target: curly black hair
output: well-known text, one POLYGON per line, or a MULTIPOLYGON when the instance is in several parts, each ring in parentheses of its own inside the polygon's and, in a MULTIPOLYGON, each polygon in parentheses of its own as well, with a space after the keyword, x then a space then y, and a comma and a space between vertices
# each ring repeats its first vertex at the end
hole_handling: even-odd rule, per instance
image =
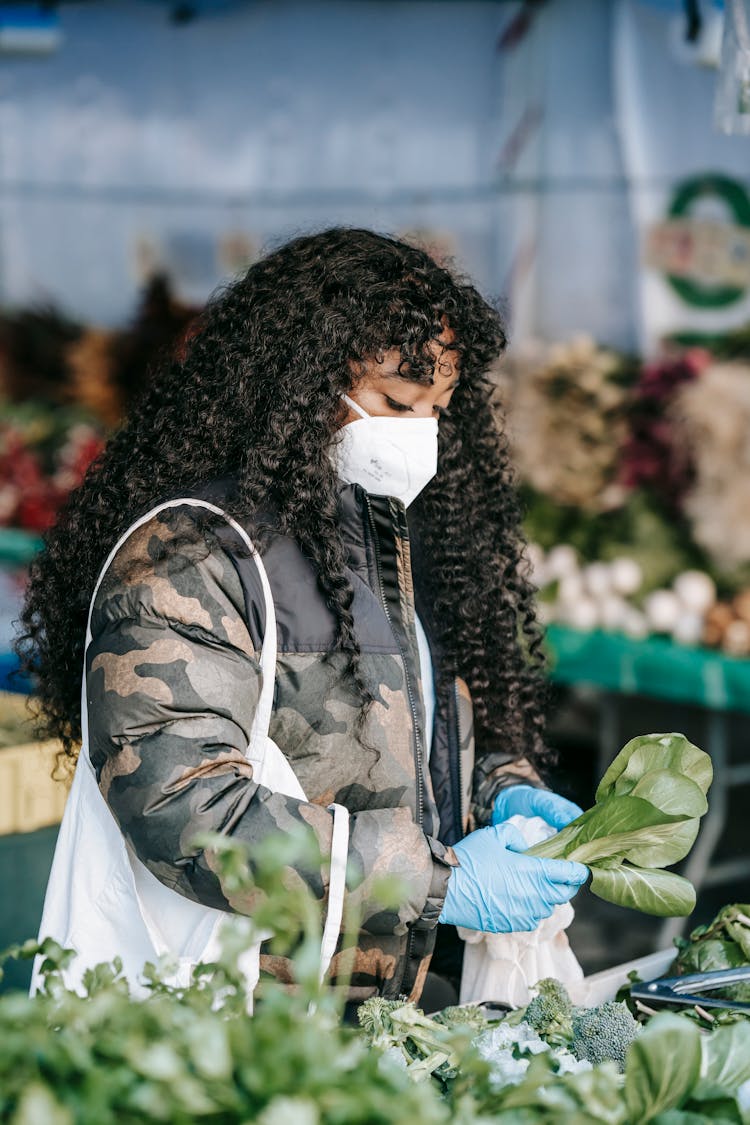
POLYGON ((515 484, 494 403, 489 370, 506 345, 501 316, 461 274, 412 244, 368 230, 339 226, 292 239, 262 258, 210 300, 187 341, 153 377, 80 485, 71 495, 32 566, 16 649, 27 672, 35 677, 40 709, 39 734, 60 740, 72 758, 80 741, 80 688, 86 616, 96 577, 112 544, 135 519, 159 501, 231 473, 239 483, 230 514, 258 528, 261 540, 270 530, 258 524, 258 512, 273 510, 278 532, 292 536, 316 567, 319 583, 337 623, 337 649, 346 653, 348 670, 362 689, 350 607, 353 594, 345 575, 345 554, 339 529, 337 480, 328 451, 342 420, 341 395, 351 390, 357 363, 400 347, 402 378, 428 383, 435 363, 429 347, 449 325, 462 377, 439 428, 439 472, 408 513, 423 564, 417 579, 432 604, 445 671, 466 679, 475 703, 478 753, 500 746, 540 764, 549 755, 543 740, 543 689, 541 641, 523 547, 515 484))

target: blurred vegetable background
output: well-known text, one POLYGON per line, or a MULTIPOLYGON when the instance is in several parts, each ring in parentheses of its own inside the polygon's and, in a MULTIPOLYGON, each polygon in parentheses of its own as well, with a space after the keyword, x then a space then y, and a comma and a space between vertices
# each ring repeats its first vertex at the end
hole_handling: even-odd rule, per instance
POLYGON ((750 490, 747 485, 750 462, 750 352, 746 352, 746 333, 737 333, 736 342, 723 340, 716 355, 707 349, 670 347, 661 359, 642 362, 598 346, 585 336, 520 358, 516 356, 501 370, 499 398, 506 411, 511 441, 524 492, 530 558, 544 619, 584 630, 620 631, 634 638, 663 634, 684 645, 707 645, 741 657, 750 653, 750 542, 750 490), (719 357, 729 350, 736 355, 730 363, 719 357))

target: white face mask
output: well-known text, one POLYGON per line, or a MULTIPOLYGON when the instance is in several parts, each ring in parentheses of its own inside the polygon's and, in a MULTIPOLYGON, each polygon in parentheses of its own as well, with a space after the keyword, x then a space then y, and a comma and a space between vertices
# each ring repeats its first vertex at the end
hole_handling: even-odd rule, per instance
POLYGON ((344 400, 361 418, 342 427, 331 450, 332 459, 339 478, 349 483, 358 483, 369 493, 398 497, 406 508, 436 474, 438 457, 438 422, 436 418, 402 418, 369 415, 347 395, 342 395, 344 400))

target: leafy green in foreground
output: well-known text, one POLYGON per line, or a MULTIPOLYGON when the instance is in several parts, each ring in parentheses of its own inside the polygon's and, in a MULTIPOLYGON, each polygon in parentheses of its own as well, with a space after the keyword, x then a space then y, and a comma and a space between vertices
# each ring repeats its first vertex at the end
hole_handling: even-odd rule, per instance
POLYGON ((592 871, 591 890, 606 901, 658 916, 685 916, 695 907, 695 890, 687 879, 662 869, 680 861, 687 855, 697 836, 700 819, 707 809, 706 795, 714 774, 709 756, 680 734, 648 734, 634 739, 621 750, 604 775, 596 792, 594 806, 553 836, 529 849, 529 854, 551 858, 567 858, 587 865, 592 871))
MULTIPOLYGON (((529 1008, 491 1024, 478 1008, 454 1008, 430 1018, 406 1000, 369 999, 360 1011, 362 1030, 341 1024, 344 988, 320 986, 314 959, 321 923, 320 904, 289 897, 280 874, 292 858, 288 838, 253 853, 253 885, 263 904, 255 920, 238 917, 228 929, 220 959, 196 968, 189 987, 174 988, 162 979, 162 965, 144 967, 149 997, 133 1001, 118 963, 98 965, 85 975, 85 996, 64 989, 60 969, 74 955, 51 942, 27 942, 13 952, 20 957, 44 954, 45 990, 34 998, 11 992, 0 997, 0 1121, 20 1125, 130 1125, 145 1123, 228 1125, 423 1125, 548 1125, 687 1125, 705 1121, 743 1125, 743 1096, 750 1087, 750 1022, 742 1021, 702 1034, 696 1024, 681 1016, 657 1015, 634 1039, 626 1053, 624 1075, 611 1060, 596 1064, 574 1057, 576 1024, 585 1014, 571 1007, 558 982, 544 982, 532 1016, 550 1040, 545 1040, 526 1018, 529 1008), (281 921, 272 948, 295 964, 296 984, 289 988, 270 978, 261 982, 254 1016, 248 1017, 239 957, 259 926, 268 927, 275 916, 281 921), (566 1041, 568 1012, 572 1012, 570 1044, 566 1041)), ((250 876, 240 845, 214 837, 203 845, 213 849, 217 868, 241 887, 250 876)), ((352 940, 358 920, 350 919, 345 945, 352 940)))
POLYGON ((448 1108, 433 1088, 420 1089, 403 1069, 370 1048, 355 1028, 342 1026, 340 1019, 346 988, 321 987, 317 976, 322 909, 307 890, 291 895, 282 877, 290 861, 316 862, 309 839, 285 834, 254 851, 252 879, 243 847, 223 837, 205 837, 225 881, 258 890, 258 909, 254 920, 238 916, 226 930, 222 955, 215 963, 196 966, 190 986, 176 989, 163 981, 162 964, 143 967, 150 995, 143 1001, 132 1000, 119 963, 99 965, 85 974, 83 996, 65 989, 59 971, 73 955, 50 940, 15 948, 14 954, 29 959, 40 949, 44 957, 45 988, 34 998, 13 992, 0 996, 0 1121, 19 1125, 128 1125, 150 1121, 180 1125, 193 1121, 230 1125, 253 1121, 268 1125, 319 1125, 324 1122, 410 1125, 416 1120, 437 1124, 451 1120, 448 1108), (249 1018, 240 958, 247 945, 277 922, 272 951, 293 958, 297 984, 289 989, 271 979, 262 981, 256 995, 256 1013, 249 1018))

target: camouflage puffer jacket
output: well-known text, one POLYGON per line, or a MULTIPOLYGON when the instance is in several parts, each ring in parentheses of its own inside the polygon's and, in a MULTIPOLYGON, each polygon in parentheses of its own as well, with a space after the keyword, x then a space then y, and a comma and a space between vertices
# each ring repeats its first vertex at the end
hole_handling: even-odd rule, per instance
MULTIPOLYGON (((207 550, 203 537, 165 558, 162 543, 195 528, 196 507, 166 509, 133 533, 116 554, 95 600, 86 665, 91 755, 102 793, 135 853, 163 883, 191 899, 228 911, 243 911, 243 904, 226 893, 206 854, 189 843, 199 831, 216 830, 252 844, 271 832, 301 822, 313 828, 324 856, 331 853, 331 801, 345 805, 351 812, 349 860, 359 879, 351 892, 364 915, 348 999, 421 994, 454 856, 449 847, 471 827, 488 823, 494 797, 502 786, 537 779, 531 766, 499 750, 474 767, 471 701, 463 681, 439 693, 427 768, 408 529, 403 504, 348 485, 341 489, 342 528, 349 553, 348 577, 354 589, 353 612, 364 677, 375 698, 360 742, 354 734, 360 702, 344 677, 340 654, 324 659, 333 647, 334 623, 316 583, 315 571, 291 538, 276 536, 263 555, 277 611, 278 649, 274 711, 269 734, 287 755, 309 800, 305 803, 256 785, 244 754, 259 693, 259 656, 264 626, 263 598, 256 567, 239 549, 239 537, 227 524, 220 545, 207 550), (374 901, 373 884, 381 875, 399 875, 410 889, 398 911, 385 911, 374 901)), ((231 509, 231 479, 196 490, 193 495, 231 509)), ((323 869, 296 872, 324 902, 328 879, 323 869)), ((265 954, 260 968, 289 980, 289 964, 265 954)), ((429 607, 418 607, 429 638, 429 607)))

